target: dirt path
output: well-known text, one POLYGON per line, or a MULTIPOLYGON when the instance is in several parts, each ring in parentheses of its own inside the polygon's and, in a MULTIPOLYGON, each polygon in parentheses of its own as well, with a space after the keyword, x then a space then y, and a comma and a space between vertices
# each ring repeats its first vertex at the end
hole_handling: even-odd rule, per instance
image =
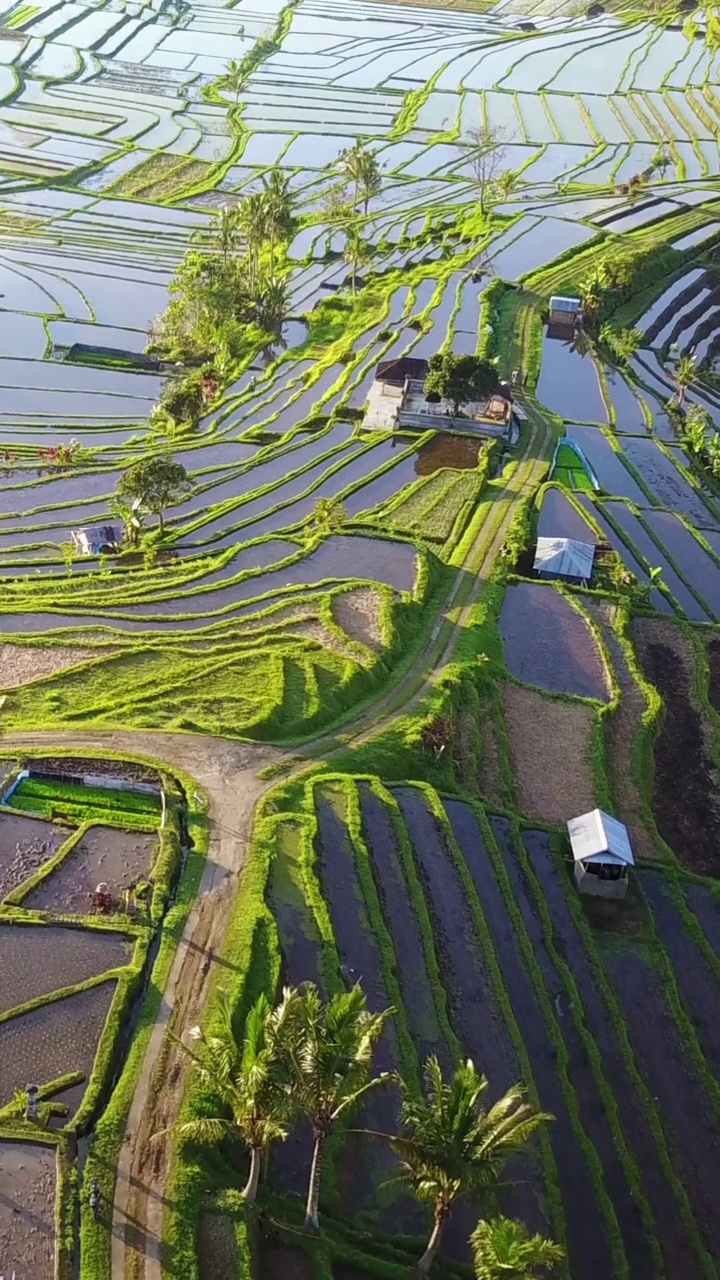
MULTIPOLYGON (((179 767, 197 780, 209 796, 210 839, 207 862, 195 904, 186 923, 138 1081, 119 1158, 113 1217, 111 1280, 162 1280, 161 1243, 168 1142, 148 1144, 150 1136, 173 1125, 178 1116, 184 1089, 184 1065, 178 1053, 167 1046, 166 1031, 171 1019, 176 1035, 199 1021, 212 978, 213 960, 221 950, 247 848, 255 807, 272 782, 260 780, 259 771, 290 753, 269 746, 187 734, 100 730, 0 734, 0 744, 11 751, 47 747, 57 751, 59 745, 81 753, 97 753, 105 749, 148 757, 179 767)), ((493 502, 424 647, 410 671, 395 686, 340 733, 319 737, 292 758, 294 767, 380 732, 399 710, 419 702, 451 659, 471 612, 491 572, 520 499, 535 488, 549 457, 552 429, 530 405, 531 428, 512 475, 493 502)))
POLYGON ((222 946, 245 856, 256 803, 271 784, 258 779, 258 771, 281 756, 280 750, 265 746, 182 734, 107 731, 59 733, 55 732, 3 735, 2 746, 13 749, 65 746, 79 753, 95 753, 107 749, 139 755, 179 767, 195 778, 208 794, 210 831, 208 854, 199 891, 176 953, 157 1021, 153 1030, 133 1100, 118 1164, 113 1220, 111 1276, 116 1280, 124 1280, 128 1271, 140 1280, 160 1280, 162 1273, 160 1250, 168 1142, 149 1143, 150 1136, 172 1125, 178 1116, 184 1089, 184 1065, 177 1051, 166 1049, 166 1031, 171 1019, 178 1034, 198 1022, 208 993, 214 959, 222 946))

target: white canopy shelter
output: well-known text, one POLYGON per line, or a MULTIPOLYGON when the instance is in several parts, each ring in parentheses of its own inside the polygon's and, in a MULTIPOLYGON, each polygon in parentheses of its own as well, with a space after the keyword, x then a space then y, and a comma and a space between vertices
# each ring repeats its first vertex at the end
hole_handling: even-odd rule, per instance
POLYGON ((635 863, 627 830, 624 824, 608 815, 599 808, 567 822, 567 827, 575 863, 581 862, 587 865, 608 865, 628 868, 635 863))
POLYGON ((560 576, 588 582, 592 575, 595 550, 594 545, 562 537, 538 537, 534 565, 535 571, 552 576, 560 576))

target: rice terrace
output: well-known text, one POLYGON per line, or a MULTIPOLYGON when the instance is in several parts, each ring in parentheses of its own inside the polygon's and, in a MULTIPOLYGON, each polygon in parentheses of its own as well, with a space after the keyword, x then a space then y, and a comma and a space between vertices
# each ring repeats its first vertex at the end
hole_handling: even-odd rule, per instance
POLYGON ((720 7, 676 0, 33 0, 0 14, 0 1280, 545 1280, 720 1280, 720 471, 720 7))

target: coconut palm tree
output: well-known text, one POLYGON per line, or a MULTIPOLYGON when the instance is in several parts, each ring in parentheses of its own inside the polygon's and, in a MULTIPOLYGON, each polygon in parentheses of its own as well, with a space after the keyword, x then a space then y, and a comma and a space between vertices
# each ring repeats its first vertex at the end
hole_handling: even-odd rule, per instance
POLYGON ((697 365, 693 353, 680 356, 675 367, 673 376, 677 389, 676 405, 680 408, 684 402, 686 391, 695 379, 697 372, 697 365))
POLYGON ((473 1255, 476 1280, 536 1280, 538 1269, 551 1270, 556 1264, 564 1259, 564 1250, 556 1243, 539 1235, 530 1235, 524 1223, 500 1216, 493 1219, 480 1221, 470 1238, 473 1255))
POLYGON ((393 1010, 376 1013, 368 1011, 366 998, 359 985, 333 996, 324 1004, 315 984, 303 986, 299 1014, 299 1031, 292 1054, 294 1069, 289 1088, 298 1111, 311 1121, 313 1135, 313 1155, 307 1195, 305 1226, 316 1231, 319 1225, 319 1196, 323 1157, 328 1139, 339 1124, 368 1093, 392 1078, 391 1072, 371 1076, 374 1048, 393 1010))
POLYGON ((428 1245, 417 1266, 420 1274, 427 1274, 439 1249, 443 1233, 454 1203, 465 1195, 480 1195, 496 1184, 508 1160, 519 1152, 540 1126, 553 1117, 537 1111, 526 1101, 520 1086, 513 1086, 487 1110, 481 1101, 489 1083, 470 1060, 456 1069, 449 1081, 445 1081, 439 1060, 433 1056, 425 1064, 423 1096, 415 1097, 401 1081, 404 1096, 401 1115, 402 1137, 388 1139, 401 1163, 400 1185, 432 1208, 433 1226, 428 1245))
POLYGON ((351 267, 351 285, 353 294, 356 294, 357 276, 358 268, 368 261, 371 255, 371 246, 362 237, 356 227, 348 227, 345 231, 345 246, 343 252, 344 261, 351 267))
POLYGON ((279 337, 282 331, 282 327, 288 311, 288 297, 286 284, 284 280, 271 278, 261 278, 255 290, 251 293, 250 297, 255 309, 255 318, 258 325, 266 332, 279 337))
POLYGON ((352 147, 342 152, 337 163, 337 167, 345 179, 352 184, 353 190, 352 206, 354 211, 362 198, 364 215, 367 216, 370 200, 381 192, 382 186, 382 174, 381 167, 373 153, 366 150, 363 140, 358 139, 352 147))
POLYGON ((224 205, 220 210, 213 230, 212 239, 222 255, 223 265, 227 265, 228 258, 238 247, 240 235, 236 210, 224 205))
POLYGON ((271 263, 273 262, 275 245, 278 240, 289 239, 294 228, 293 207, 293 198, 290 188, 290 177, 275 165, 262 181, 262 193, 265 199, 266 225, 270 248, 271 263))
POLYGON ((197 1049, 177 1041, 202 1077, 206 1080, 225 1105, 229 1114, 224 1117, 203 1117, 178 1125, 176 1131, 183 1136, 202 1142, 217 1142, 227 1137, 238 1139, 248 1148, 250 1159, 249 1175, 241 1196, 248 1204, 256 1200, 263 1154, 272 1144, 287 1137, 293 1114, 293 1104, 287 1085, 293 1029, 298 1016, 301 996, 297 989, 286 988, 279 1004, 274 1009, 262 994, 248 1012, 241 1042, 236 1038, 228 994, 219 991, 219 1023, 216 1032, 207 1036, 197 1027, 191 1034, 197 1049))
POLYGON ((247 245, 249 265, 250 289, 255 289, 259 276, 261 250, 266 240, 267 218, 266 198, 262 191, 247 194, 237 207, 237 223, 247 245))

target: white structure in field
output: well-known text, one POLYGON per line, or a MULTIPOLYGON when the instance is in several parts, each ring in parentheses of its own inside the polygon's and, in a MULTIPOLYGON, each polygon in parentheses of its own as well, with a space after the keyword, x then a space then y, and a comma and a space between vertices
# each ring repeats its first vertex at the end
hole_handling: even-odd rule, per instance
POLYGON ((568 578, 586 585, 592 577, 595 549, 595 545, 562 537, 539 537, 537 541, 534 568, 536 572, 550 576, 568 578))
POLYGON ((598 808, 568 822, 567 827, 575 865, 575 878, 580 892, 591 895, 618 898, 626 896, 628 883, 628 868, 635 864, 627 829, 622 823, 598 808))

